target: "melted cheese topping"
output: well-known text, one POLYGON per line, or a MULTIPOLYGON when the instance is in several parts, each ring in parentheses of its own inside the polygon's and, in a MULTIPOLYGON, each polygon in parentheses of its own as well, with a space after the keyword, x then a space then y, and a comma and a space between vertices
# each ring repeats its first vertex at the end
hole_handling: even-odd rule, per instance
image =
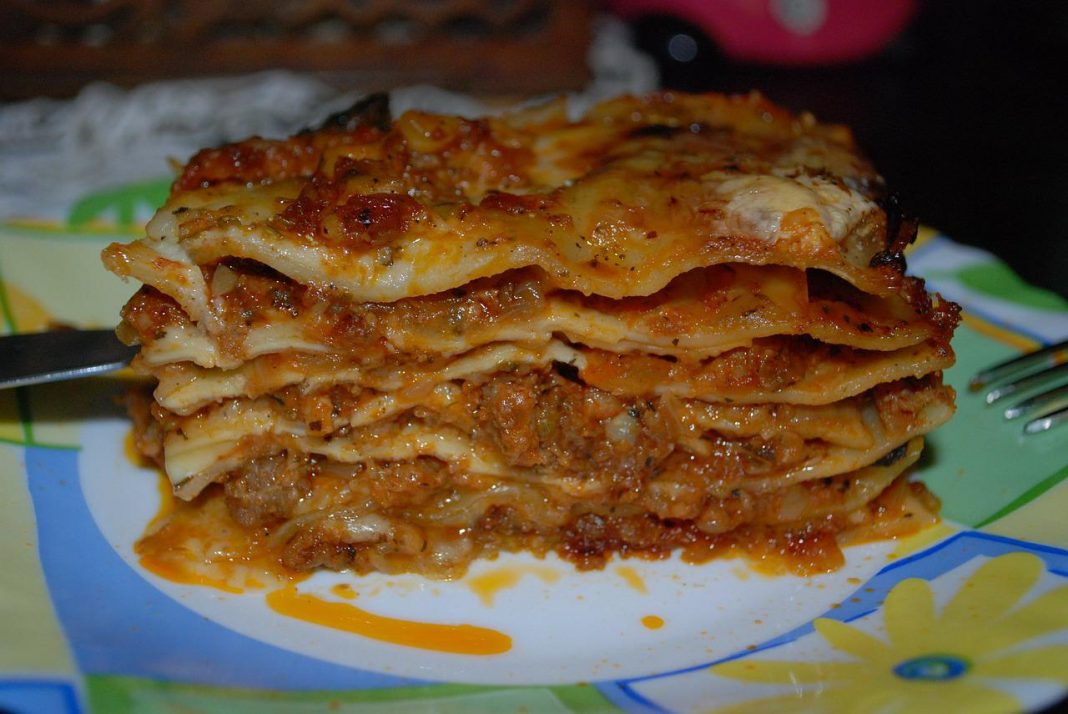
MULTIPOLYGON (((172 262, 156 264, 155 285, 177 281, 183 266, 234 257, 257 260, 304 284, 330 286, 360 301, 385 301, 439 292, 515 268, 540 265, 556 286, 611 297, 653 294, 682 272, 727 261, 825 268, 872 292, 886 294, 900 284, 902 275, 867 265, 876 252, 887 247, 887 217, 863 186, 879 186, 879 178, 856 155, 849 134, 784 114, 759 97, 683 97, 664 95, 606 103, 574 123, 552 113, 472 121, 425 114, 405 114, 385 132, 367 132, 324 154, 316 171, 306 182, 283 169, 265 172, 255 181, 181 181, 136 248, 112 246, 106 254, 111 269, 129 275, 139 250, 172 262)), ((204 306, 187 299, 183 304, 198 322, 204 306)), ((190 280, 186 289, 197 291, 203 287, 190 280)))

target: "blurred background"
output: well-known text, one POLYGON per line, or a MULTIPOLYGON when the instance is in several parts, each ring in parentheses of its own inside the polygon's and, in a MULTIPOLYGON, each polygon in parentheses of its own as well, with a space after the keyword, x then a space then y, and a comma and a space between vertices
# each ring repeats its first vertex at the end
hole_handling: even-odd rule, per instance
POLYGON ((311 73, 340 90, 373 90, 424 82, 486 98, 506 99, 580 89, 591 83, 590 47, 607 15, 622 19, 630 30, 630 42, 655 60, 662 88, 743 92, 755 89, 795 111, 810 110, 821 120, 851 125, 862 147, 915 215, 959 241, 983 247, 999 255, 1027 281, 1068 297, 1068 111, 1064 68, 1068 63, 1068 3, 1039 0, 879 0, 601 0, 597 2, 538 0, 275 0, 0 0, 0 107, 35 97, 71 97, 94 81, 130 87, 161 79, 219 76, 282 68, 311 73))

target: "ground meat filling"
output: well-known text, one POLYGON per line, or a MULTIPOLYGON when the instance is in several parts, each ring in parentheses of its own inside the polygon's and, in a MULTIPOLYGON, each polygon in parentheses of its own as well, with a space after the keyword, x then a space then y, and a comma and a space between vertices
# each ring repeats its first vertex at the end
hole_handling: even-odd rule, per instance
MULTIPOLYGON (((320 455, 294 454, 265 441, 246 464, 224 475, 206 498, 222 498, 232 521, 265 535, 282 566, 299 572, 320 567, 367 572, 401 572, 428 567, 442 577, 459 573, 473 558, 522 549, 542 554, 553 551, 584 568, 600 568, 613 553, 664 557, 677 548, 697 560, 726 548, 746 548, 753 533, 786 549, 820 542, 865 520, 900 469, 908 448, 903 445, 875 463, 884 474, 854 478, 851 474, 778 485, 768 492, 756 484, 762 476, 804 463, 828 445, 791 430, 788 407, 753 417, 770 431, 747 431, 729 416, 739 433, 694 430, 701 406, 684 407, 674 396, 635 397, 615 394, 585 383, 578 372, 564 364, 537 368, 514 365, 485 380, 453 381, 447 403, 414 407, 406 418, 433 428, 458 430, 511 469, 508 477, 471 473, 462 464, 422 456, 404 461, 334 462, 320 455), (705 452, 691 452, 685 439, 698 439, 705 452)), ((287 419, 306 422, 308 433, 344 437, 353 429, 345 420, 363 394, 336 384, 321 392, 304 393, 294 386, 276 395, 287 419)), ((880 420, 887 426, 915 420, 941 386, 930 378, 882 385, 851 406, 860 421, 880 420)), ((163 434, 177 418, 144 395, 132 400, 140 452, 161 456, 163 434)))
POLYGON ((674 449, 676 440, 672 420, 665 418, 656 405, 658 401, 616 397, 608 392, 573 381, 553 372, 530 372, 526 374, 497 376, 479 387, 470 400, 470 409, 479 428, 510 465, 556 473, 566 473, 611 483, 616 492, 636 489, 674 449))
MULTIPOLYGON (((626 401, 550 371, 500 375, 480 385, 469 385, 469 409, 463 414, 472 430, 494 444, 505 458, 531 475, 524 481, 465 473, 457 466, 427 456, 404 462, 332 463, 318 457, 292 457, 283 453, 256 459, 228 475, 223 485, 229 514, 241 525, 268 528, 280 545, 280 562, 299 571, 323 566, 365 572, 401 572, 430 556, 446 574, 471 558, 521 548, 542 554, 553 551, 583 567, 600 567, 612 553, 663 557, 679 547, 698 559, 727 544, 745 543, 741 530, 767 527, 770 541, 788 543, 800 527, 812 543, 853 524, 847 515, 871 507, 900 469, 876 477, 843 476, 806 481, 758 496, 730 485, 732 469, 696 466, 694 456, 680 449, 664 403, 626 401), (566 479, 538 478, 539 469, 568 475, 566 479)), ((785 451, 745 446, 758 440, 742 440, 738 451, 766 461, 785 451)), ((892 469, 905 451, 878 465, 892 469)), ((735 466, 743 475, 754 467, 740 463, 735 466)))
POLYGON ((313 460, 307 457, 296 457, 285 454, 280 454, 250 460, 239 475, 235 474, 224 482, 224 488, 228 510, 235 520, 246 527, 274 525, 291 517, 303 498, 311 492, 313 480, 318 470, 313 460))

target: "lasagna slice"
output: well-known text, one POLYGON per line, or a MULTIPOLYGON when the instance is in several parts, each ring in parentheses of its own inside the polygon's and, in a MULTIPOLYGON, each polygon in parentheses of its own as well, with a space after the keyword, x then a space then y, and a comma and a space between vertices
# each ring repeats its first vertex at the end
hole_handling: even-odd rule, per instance
POLYGON ((662 557, 679 550, 691 561, 731 552, 773 559, 800 573, 835 568, 843 542, 909 533, 936 520, 937 500, 906 474, 922 453, 923 435, 951 418, 955 396, 940 376, 954 359, 949 343, 959 308, 927 293, 921 280, 906 275, 902 252, 916 232, 845 129, 788 113, 758 96, 660 94, 610 100, 571 120, 562 101, 497 117, 470 119, 411 111, 392 118, 385 97, 372 97, 321 127, 281 141, 255 139, 202 151, 189 161, 142 239, 103 251, 109 270, 144 283, 124 308, 119 336, 142 347, 135 366, 154 379, 154 392, 131 398, 138 450, 160 465, 187 506, 158 525, 144 546, 212 559, 214 535, 238 533, 264 557, 296 572, 318 568, 457 576, 474 560, 507 551, 554 552, 583 568, 601 567, 613 554, 662 557))

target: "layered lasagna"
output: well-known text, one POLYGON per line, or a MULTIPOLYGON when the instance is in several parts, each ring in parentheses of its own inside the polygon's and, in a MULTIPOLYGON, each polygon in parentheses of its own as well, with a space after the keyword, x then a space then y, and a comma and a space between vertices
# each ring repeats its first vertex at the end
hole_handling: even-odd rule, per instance
POLYGON ((907 275, 902 253, 917 231, 844 129, 786 112, 760 96, 658 94, 607 100, 573 119, 563 100, 494 117, 472 119, 413 111, 392 117, 385 97, 373 96, 315 129, 281 140, 252 139, 199 152, 185 165, 143 239, 103 251, 108 269, 144 284, 123 309, 119 335, 142 348, 134 366, 154 379, 152 393, 131 398, 137 448, 161 466, 196 527, 163 521, 149 537, 197 553, 175 533, 208 541, 213 533, 239 533, 287 570, 336 569, 457 576, 474 560, 509 551, 554 552, 583 568, 601 567, 612 555, 661 557, 678 550, 694 561, 729 552, 782 560, 794 571, 826 570, 840 564, 842 543, 908 533, 936 520, 937 500, 908 476, 926 434, 952 416, 954 396, 940 375, 954 360, 949 343, 959 309, 927 293, 921 280, 907 275))

